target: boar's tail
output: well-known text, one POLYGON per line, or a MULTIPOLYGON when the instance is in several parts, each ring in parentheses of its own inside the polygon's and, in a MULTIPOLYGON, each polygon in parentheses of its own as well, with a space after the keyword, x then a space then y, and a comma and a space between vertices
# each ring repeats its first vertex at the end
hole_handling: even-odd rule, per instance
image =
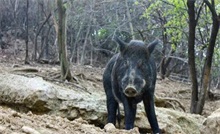
POLYGON ((118 111, 117 115, 117 118, 119 129, 122 127, 120 127, 121 121, 121 116, 120 111, 119 102, 117 108, 118 106, 117 111, 118 109, 117 113, 118 111))

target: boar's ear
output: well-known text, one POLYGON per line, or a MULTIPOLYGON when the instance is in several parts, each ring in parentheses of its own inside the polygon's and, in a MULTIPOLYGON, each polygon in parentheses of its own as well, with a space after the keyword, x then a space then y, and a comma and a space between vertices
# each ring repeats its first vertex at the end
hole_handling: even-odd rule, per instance
POLYGON ((127 46, 127 43, 126 43, 120 39, 116 36, 115 35, 112 39, 119 44, 120 50, 120 52, 123 52, 127 46))
POLYGON ((148 45, 148 50, 150 55, 152 53, 155 47, 159 42, 157 38, 156 40, 155 40, 148 45))

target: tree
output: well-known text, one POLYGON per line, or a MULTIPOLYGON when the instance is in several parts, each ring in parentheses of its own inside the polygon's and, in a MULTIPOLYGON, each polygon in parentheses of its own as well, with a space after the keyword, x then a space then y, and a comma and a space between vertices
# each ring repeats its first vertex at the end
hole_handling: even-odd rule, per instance
POLYGON ((57 0, 58 14, 58 24, 57 35, 57 39, 59 51, 59 57, 61 69, 61 76, 62 80, 66 80, 71 81, 73 80, 69 67, 69 64, 67 59, 66 46, 66 6, 67 5, 63 4, 62 0, 57 0))
POLYGON ((131 33, 132 39, 135 39, 134 32, 133 24, 132 23, 132 19, 130 13, 129 5, 128 4, 128 0, 125 0, 126 10, 127 18, 128 16, 129 25, 131 33))
POLYGON ((197 14, 197 19, 195 16, 195 0, 189 0, 187 1, 189 20, 189 28, 188 49, 188 61, 190 69, 190 70, 192 85, 191 107, 190 109, 191 113, 202 114, 203 108, 205 104, 205 100, 207 95, 208 90, 210 81, 212 61, 214 52, 215 44, 219 29, 220 21, 220 15, 217 15, 215 7, 215 3, 214 0, 211 0, 211 4, 208 0, 204 0, 199 9, 199 10, 197 14), (200 10, 201 12, 204 3, 206 4, 211 12, 212 16, 212 26, 211 33, 208 45, 207 44, 207 49, 206 53, 205 62, 203 67, 203 71, 201 76, 201 80, 200 93, 198 89, 197 72, 195 63, 195 46, 196 28, 198 20, 200 15, 200 10))
MULTIPOLYGON (((126 43, 133 39, 141 39, 147 43, 158 37, 161 41, 161 46, 157 46, 157 51, 155 51, 155 59, 162 78, 168 77, 172 79, 176 79, 189 82, 190 77, 189 73, 188 58, 188 43, 189 31, 188 26, 187 1, 181 0, 124 0, 119 1, 109 0, 70 0, 65 2, 68 7, 65 12, 66 16, 65 24, 66 32, 65 40, 68 58, 74 64, 79 64, 99 66, 104 66, 106 62, 112 55, 118 51, 118 47, 111 39, 113 34, 116 30, 120 32, 120 36, 126 43)), ((26 40, 27 31, 29 38, 28 50, 30 60, 37 58, 37 62, 53 64, 59 61, 57 40, 58 30, 54 26, 57 20, 57 10, 54 6, 57 1, 45 0, 29 0, 29 5, 28 16, 26 15, 26 1, 12 0, 2 0, 0 3, 0 29, 4 36, 9 35, 10 39, 6 42, 14 44, 15 38, 18 40, 26 40), (26 28, 27 21, 26 16, 28 18, 28 32, 26 28), (56 18, 54 22, 53 18, 56 18)), ((194 51, 194 59, 196 71, 195 77, 198 79, 197 84, 199 90, 203 85, 203 73, 205 69, 206 57, 210 39, 210 33, 212 29, 212 16, 211 11, 204 0, 195 1, 194 11, 196 23, 194 45, 194 50, 190 49, 189 51, 194 51), (200 11, 200 17, 196 17, 199 15, 200 11)), ((220 57, 220 38, 217 36, 216 45, 214 51, 212 67, 209 83, 212 82, 210 87, 216 87, 220 88, 220 69, 219 71, 220 63, 219 59, 220 57)), ((219 12, 220 0, 206 1, 214 4, 218 14, 219 12)), ((26 47, 19 44, 17 53, 20 53, 26 47)), ((199 97, 196 102, 198 102, 199 97)))
POLYGON ((220 15, 217 15, 217 13, 215 7, 215 1, 213 0, 211 0, 211 4, 208 0, 204 0, 204 2, 208 7, 211 13, 212 17, 212 26, 211 33, 208 45, 206 54, 205 63, 203 68, 201 84, 201 88, 200 92, 196 109, 196 113, 201 114, 202 114, 203 108, 205 104, 205 99, 206 99, 209 87, 211 73, 212 61, 214 52, 215 44, 219 29, 220 25, 220 15))
MULTIPOLYGON (((192 85, 192 89, 191 104, 190 109, 191 113, 196 113, 201 114, 204 106, 205 101, 205 97, 207 94, 211 80, 211 66, 214 53, 215 43, 217 38, 219 27, 219 17, 216 10, 220 5, 219 1, 213 0, 210 1, 206 0, 200 1, 192 0, 188 0, 187 3, 185 1, 171 0, 162 1, 158 0, 156 1, 148 1, 146 10, 143 15, 147 20, 149 28, 155 31, 157 30, 161 35, 163 43, 163 47, 161 52, 162 56, 162 59, 160 63, 160 70, 162 78, 168 77, 170 73, 169 70, 174 69, 173 67, 177 66, 181 72, 180 65, 182 69, 182 67, 186 62, 185 58, 188 54, 188 60, 190 77, 192 85), (175 59, 179 59, 183 61, 179 66, 178 62, 174 63, 175 59), (188 39, 188 49, 186 46, 187 42, 184 41, 188 39), (189 23, 189 29, 187 29, 187 22, 189 23), (189 51, 183 51, 187 49, 189 51), (172 65, 172 68, 168 67, 172 65), (217 3, 217 6, 214 4, 217 3)), ((179 75, 180 75, 180 71, 176 71, 179 75)), ((183 69, 187 70, 186 65, 183 69)), ((220 53, 217 50, 216 53, 220 53)), ((220 64, 219 62, 214 64, 220 64)), ((189 73, 187 71, 185 74, 189 73)))
POLYGON ((191 113, 195 113, 196 112, 196 108, 198 99, 198 87, 197 74, 195 60, 195 39, 196 27, 195 10, 195 0, 188 0, 187 3, 188 8, 189 22, 189 29, 188 46, 188 60, 190 75, 192 86, 191 104, 190 111, 191 113))
POLYGON ((26 46, 25 61, 25 64, 28 64, 29 63, 28 59, 29 61, 28 50, 28 40, 29 42, 28 37, 29 39, 28 33, 28 29, 29 31, 28 26, 28 12, 29 4, 29 0, 26 0, 26 23, 25 21, 26 27, 26 38, 25 42, 26 46))
POLYGON ((187 29, 186 30, 187 23, 185 20, 187 19, 187 15, 184 1, 172 0, 160 1, 162 0, 153 1, 151 0, 149 5, 146 9, 143 15, 148 23, 148 28, 147 32, 150 31, 157 31, 155 35, 159 34, 163 43, 162 42, 163 47, 161 51, 161 55, 162 57, 159 65, 160 69, 160 74, 162 79, 163 79, 170 76, 171 72, 177 73, 178 72, 179 73, 184 71, 181 66, 185 66, 185 60, 182 60, 186 54, 183 53, 187 49, 185 40, 186 40, 187 36, 186 37, 187 29))
MULTIPOLYGON (((52 14, 50 13, 47 15, 45 14, 46 17, 44 21, 40 24, 39 23, 39 27, 38 27, 34 30, 36 31, 34 39, 34 60, 36 60, 36 59, 41 57, 42 56, 37 56, 38 54, 38 37, 43 29, 45 24, 48 23, 49 20, 52 14)), ((44 3, 38 3, 42 5, 42 4, 44 3)), ((42 10, 43 10, 43 6, 42 6, 42 10)), ((41 53, 43 53, 42 51, 41 53)))

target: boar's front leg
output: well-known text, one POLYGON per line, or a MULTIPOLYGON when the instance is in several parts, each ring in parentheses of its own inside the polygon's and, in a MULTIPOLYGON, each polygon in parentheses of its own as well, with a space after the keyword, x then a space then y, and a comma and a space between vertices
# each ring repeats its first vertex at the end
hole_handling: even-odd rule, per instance
POLYGON ((137 108, 136 103, 135 105, 132 101, 132 98, 129 98, 123 95, 123 100, 121 101, 123 101, 125 116, 125 129, 128 130, 133 129, 134 125, 135 118, 136 114, 136 110, 137 108))
POLYGON ((105 82, 104 86, 107 98, 107 107, 108 117, 108 121, 106 122, 110 123, 113 123, 115 126, 116 122, 116 113, 118 106, 118 102, 116 101, 114 96, 112 92, 112 86, 110 82, 106 84, 105 82))
POLYGON ((110 71, 107 70, 104 75, 103 80, 103 84, 105 91, 107 99, 107 107, 108 117, 107 122, 109 123, 113 123, 115 126, 116 122, 116 113, 118 106, 118 102, 116 101, 112 91, 112 86, 114 86, 111 82, 110 71))
POLYGON ((117 101, 113 98, 115 97, 113 96, 110 97, 110 94, 107 98, 107 105, 108 117, 108 121, 106 122, 111 123, 113 123, 115 126, 116 122, 116 113, 118 105, 117 101))
POLYGON ((154 101, 154 94, 152 93, 146 93, 144 96, 143 100, 145 108, 145 109, 147 116, 149 122, 151 127, 154 134, 159 134, 160 132, 159 126, 158 123, 155 112, 154 101))

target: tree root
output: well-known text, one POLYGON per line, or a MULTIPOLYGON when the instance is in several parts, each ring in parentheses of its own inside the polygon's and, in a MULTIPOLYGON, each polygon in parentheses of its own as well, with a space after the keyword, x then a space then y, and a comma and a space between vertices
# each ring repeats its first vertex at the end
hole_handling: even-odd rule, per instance
POLYGON ((181 102, 179 102, 179 100, 172 98, 163 98, 157 97, 155 94, 155 105, 158 107, 171 108, 175 110, 179 108, 180 108, 185 112, 186 111, 185 108, 181 102), (178 106, 176 106, 177 103, 178 106))
POLYGON ((13 72, 25 72, 36 73, 40 71, 36 68, 33 68, 30 67, 26 68, 18 68, 13 70, 13 72))

